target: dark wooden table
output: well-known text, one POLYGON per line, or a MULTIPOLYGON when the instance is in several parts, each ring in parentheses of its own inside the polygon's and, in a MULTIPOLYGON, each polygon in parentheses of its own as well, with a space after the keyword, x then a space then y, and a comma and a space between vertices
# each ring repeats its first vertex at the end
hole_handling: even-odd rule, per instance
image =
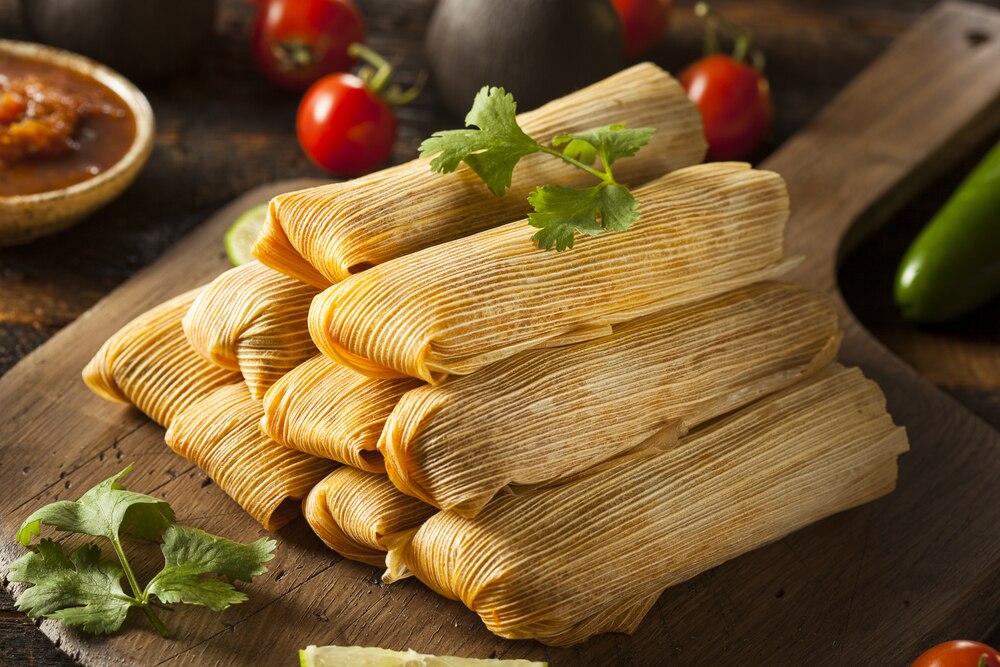
MULTIPOLYGON (((257 75, 249 54, 248 35, 253 9, 245 0, 221 0, 216 40, 197 70, 169 81, 142 86, 156 111, 158 129, 154 155, 134 186, 121 198, 74 229, 25 247, 0 249, 0 375, 186 233, 217 208, 252 186, 279 179, 322 175, 299 151, 293 130, 297 97, 276 90, 257 75)), ((931 5, 935 0, 719 0, 714 4, 728 16, 751 27, 768 56, 768 69, 776 104, 775 127, 754 160, 762 158, 810 120, 831 97, 931 5)), ((905 325, 891 306, 891 275, 908 242, 962 177, 960 170, 929 189, 846 259, 840 272, 843 292, 862 321, 895 352, 1000 429, 1000 303, 994 303, 957 324, 930 330, 905 325)), ((383 54, 403 57, 399 80, 409 83, 423 65, 422 37, 434 0, 359 0, 369 26, 369 42, 383 54)), ((8 595, 0 590, 0 665, 74 665, 21 614, 15 611, 8 595)), ((432 86, 413 104, 400 110, 400 138, 392 159, 397 162, 413 158, 418 142, 433 130, 457 124, 435 105, 432 86)), ((679 2, 671 35, 650 57, 674 72, 699 54, 701 29, 687 2, 679 2)), ((0 0, 0 37, 22 38, 16 0, 0 0)))

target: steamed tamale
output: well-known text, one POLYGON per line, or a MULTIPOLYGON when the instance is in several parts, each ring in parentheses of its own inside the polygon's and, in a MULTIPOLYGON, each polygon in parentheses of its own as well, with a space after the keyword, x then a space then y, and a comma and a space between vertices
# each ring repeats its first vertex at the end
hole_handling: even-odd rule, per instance
MULTIPOLYGON (((530 210, 525 197, 539 184, 559 184, 573 187, 593 184, 587 173, 550 156, 538 154, 525 157, 515 170, 507 197, 494 197, 467 166, 448 176, 432 173, 427 159, 416 160, 353 180, 282 195, 271 201, 268 221, 253 251, 262 262, 280 271, 320 287, 342 280, 355 272, 414 251, 523 217, 530 210)), ((518 117, 518 122, 528 134, 546 143, 557 135, 624 122, 630 127, 652 127, 656 130, 649 144, 638 155, 615 163, 615 176, 629 185, 645 182, 677 168, 699 163, 706 152, 699 113, 677 82, 657 66, 645 62, 518 117)))
POLYGON ((399 547, 405 566, 436 591, 462 601, 480 615, 491 631, 508 638, 535 638, 549 644, 568 645, 603 631, 632 632, 664 589, 745 552, 768 543, 821 518, 882 496, 894 488, 898 455, 908 449, 905 434, 886 413, 882 393, 856 369, 826 372, 685 436, 678 445, 658 454, 629 459, 564 485, 496 498, 477 518, 469 519, 452 512, 437 513, 399 547))
POLYGON ((629 231, 582 238, 570 252, 539 251, 531 242, 534 229, 523 220, 391 260, 332 286, 314 299, 308 318, 313 341, 326 355, 373 377, 413 376, 435 383, 448 374, 465 374, 526 349, 572 342, 610 333, 610 325, 711 296, 770 277, 782 272, 782 237, 789 201, 783 180, 772 172, 753 170, 741 163, 717 163, 684 168, 636 190, 642 217, 629 231))
POLYGON ((239 373, 221 368, 207 361, 190 347, 182 329, 182 319, 199 292, 200 288, 176 297, 144 313, 127 324, 107 340, 83 370, 83 379, 93 392, 107 399, 132 404, 160 425, 168 426, 176 414, 219 387, 239 381, 239 373))
POLYGON ((414 379, 374 379, 360 374, 322 355, 317 355, 289 372, 267 391, 263 399, 264 416, 261 422, 261 429, 280 444, 317 456, 333 459, 360 469, 384 473, 385 467, 377 443, 386 419, 401 396, 422 383, 414 379))
POLYGON ((166 442, 174 451, 199 467, 232 498, 266 529, 275 530, 299 514, 301 499, 337 465, 333 461, 319 458, 278 445, 258 429, 263 410, 259 402, 251 397, 244 383, 238 383, 220 387, 193 405, 176 415, 165 435, 166 442))
POLYGON ((616 326, 613 335, 567 347, 525 352, 466 376, 449 378, 437 386, 427 385, 404 394, 389 418, 379 443, 390 478, 401 490, 440 508, 474 516, 503 486, 547 484, 634 449, 656 432, 659 440, 644 445, 666 447, 693 427, 788 385, 832 362, 839 342, 836 313, 828 296, 793 285, 762 283, 616 326))
POLYGON ((193 348, 214 363, 224 368, 241 371, 252 396, 260 401, 267 388, 288 371, 317 352, 308 333, 307 316, 310 302, 317 293, 315 288, 264 266, 257 261, 227 270, 203 289, 183 320, 184 331, 193 348))
POLYGON ((407 535, 435 512, 434 508, 398 491, 385 476, 345 466, 333 471, 310 491, 303 504, 303 513, 309 524, 326 545, 347 558, 382 567, 386 564, 387 539, 391 543, 396 536, 407 535))

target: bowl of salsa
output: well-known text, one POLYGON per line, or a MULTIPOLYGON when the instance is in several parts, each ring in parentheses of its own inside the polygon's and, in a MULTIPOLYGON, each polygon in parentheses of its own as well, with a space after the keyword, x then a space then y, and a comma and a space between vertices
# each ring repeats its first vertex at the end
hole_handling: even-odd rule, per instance
POLYGON ((144 165, 152 149, 155 125, 152 110, 144 95, 132 83, 112 70, 77 54, 32 43, 0 39, 0 245, 23 243, 72 225, 119 195, 132 183, 144 165))

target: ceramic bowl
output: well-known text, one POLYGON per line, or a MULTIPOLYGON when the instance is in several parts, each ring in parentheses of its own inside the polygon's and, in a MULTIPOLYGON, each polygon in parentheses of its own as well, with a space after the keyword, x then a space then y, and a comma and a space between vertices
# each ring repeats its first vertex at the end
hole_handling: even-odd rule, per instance
POLYGON ((129 108, 135 119, 135 137, 130 147, 123 157, 110 168, 91 178, 64 188, 28 195, 0 196, 0 246, 23 243, 63 229, 75 223, 121 194, 134 180, 146 162, 152 149, 155 130, 154 115, 147 99, 137 87, 118 73, 85 57, 66 51, 32 43, 0 39, 0 53, 48 63, 77 72, 97 80, 118 95, 129 108))

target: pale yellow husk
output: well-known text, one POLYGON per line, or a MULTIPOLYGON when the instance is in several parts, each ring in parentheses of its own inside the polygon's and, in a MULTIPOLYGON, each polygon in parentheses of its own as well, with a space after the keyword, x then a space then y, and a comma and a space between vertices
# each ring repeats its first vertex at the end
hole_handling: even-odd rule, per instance
POLYGON ((390 544, 403 533, 407 536, 425 520, 436 512, 434 508, 398 491, 384 474, 373 473, 349 467, 342 467, 332 472, 311 490, 303 503, 303 513, 308 523, 327 546, 347 558, 381 567, 386 566, 386 552, 390 544))
POLYGON ((416 379, 374 379, 360 374, 322 355, 317 355, 289 372, 268 389, 263 399, 264 415, 261 422, 261 429, 280 444, 314 455, 335 460, 370 472, 385 472, 385 466, 377 445, 385 421, 402 394, 423 384, 416 379))
POLYGON ((271 385, 287 372, 317 352, 308 333, 307 318, 310 301, 319 292, 315 288, 256 262, 252 262, 226 271, 203 289, 183 320, 184 330, 192 347, 207 359, 224 368, 241 372, 252 396, 259 401, 271 385))
POLYGON ((298 515, 302 498, 338 464, 331 461, 311 456, 279 445, 259 430, 262 409, 259 402, 251 397, 245 385, 241 382, 219 388, 176 416, 167 431, 165 438, 171 449, 196 465, 267 530, 275 530, 298 515))
POLYGON ((695 426, 791 384, 833 361, 840 338, 836 315, 830 298, 795 285, 760 283, 711 299, 617 325, 611 336, 558 349, 527 351, 468 376, 450 378, 436 386, 425 385, 404 395, 388 419, 379 443, 389 476, 398 488, 435 506, 473 517, 505 486, 552 483, 641 446, 666 448, 695 426), (646 441, 657 432, 657 441, 646 441))
POLYGON ((678 445, 659 454, 627 460, 567 484, 495 499, 477 518, 469 519, 452 512, 440 512, 426 521, 400 549, 406 566, 433 589, 461 601, 478 613, 491 631, 508 638, 535 638, 552 645, 568 645, 605 631, 632 632, 664 589, 824 517, 882 496, 893 489, 897 473, 896 457, 907 449, 906 433, 886 415, 882 393, 856 369, 834 369, 771 396, 683 438, 678 445))
POLYGON ((190 347, 182 329, 182 319, 199 293, 200 288, 178 296, 144 313, 127 324, 107 340, 82 371, 83 379, 92 391, 109 400, 132 404, 160 425, 168 426, 176 414, 217 388, 238 381, 239 373, 224 369, 207 361, 190 347))
POLYGON ((753 170, 743 163, 717 163, 684 168, 636 190, 642 217, 630 231, 580 238, 569 252, 539 251, 530 239, 535 230, 523 220, 420 251, 371 268, 323 291, 312 303, 308 320, 313 340, 324 354, 373 377, 413 376, 434 383, 449 374, 466 374, 526 349, 571 342, 610 333, 609 325, 708 297, 779 274, 786 268, 782 261, 782 234, 788 214, 788 198, 783 180, 773 172, 753 170))
MULTIPOLYGON (((561 184, 575 187, 593 185, 593 177, 562 161, 542 153, 525 157, 514 171, 512 183, 505 197, 496 198, 470 169, 463 165, 454 174, 432 174, 428 160, 420 159, 346 182, 285 194, 272 200, 267 223, 254 248, 255 255, 268 266, 320 287, 339 281, 357 271, 429 246, 524 217, 529 209, 526 197, 539 184, 561 184)), ((678 168, 701 162, 706 150, 699 113, 676 80, 655 65, 642 63, 518 117, 518 121, 527 134, 545 143, 560 134, 624 122, 630 127, 653 127, 656 131, 649 144, 635 156, 615 163, 615 177, 629 185, 645 182, 678 168)))

